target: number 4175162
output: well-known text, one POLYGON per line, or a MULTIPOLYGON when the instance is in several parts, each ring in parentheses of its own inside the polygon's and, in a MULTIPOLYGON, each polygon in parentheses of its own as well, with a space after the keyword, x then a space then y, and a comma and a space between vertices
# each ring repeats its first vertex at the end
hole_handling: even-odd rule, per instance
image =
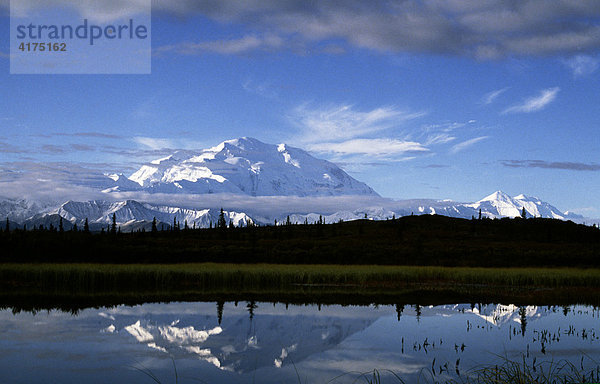
POLYGON ((18 48, 21 51, 26 52, 37 51, 41 52, 45 51, 52 52, 66 52, 67 48, 66 43, 44 43, 30 42, 26 43, 22 42, 18 48))

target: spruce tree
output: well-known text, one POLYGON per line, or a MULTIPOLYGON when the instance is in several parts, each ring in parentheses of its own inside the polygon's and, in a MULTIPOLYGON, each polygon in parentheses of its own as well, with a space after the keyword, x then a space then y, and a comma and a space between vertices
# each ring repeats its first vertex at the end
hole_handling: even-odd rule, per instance
POLYGON ((290 226, 291 224, 290 217, 291 216, 287 215, 286 222, 286 226, 290 226))
POLYGON ((224 212, 223 208, 221 208, 218 220, 217 227, 222 229, 226 228, 226 221, 224 212))
POLYGON ((526 219, 527 218, 527 214, 525 209, 524 207, 522 208, 521 217, 522 219, 526 219))
POLYGON ((152 223, 152 231, 153 233, 157 232, 157 224, 156 217, 154 217, 152 223))
POLYGON ((90 231, 89 227, 88 218, 86 217, 84 224, 84 230, 83 228, 84 233, 89 233, 90 231))
POLYGON ((482 211, 480 207, 479 212, 479 214, 478 219, 481 220, 482 218, 482 211))
POLYGON ((112 223, 111 232, 112 234, 116 234, 117 229, 116 218, 116 213, 113 213, 112 219, 112 223))
POLYGON ((63 218, 61 217, 60 216, 59 225, 59 232, 62 232, 60 233, 64 232, 63 222, 63 218))

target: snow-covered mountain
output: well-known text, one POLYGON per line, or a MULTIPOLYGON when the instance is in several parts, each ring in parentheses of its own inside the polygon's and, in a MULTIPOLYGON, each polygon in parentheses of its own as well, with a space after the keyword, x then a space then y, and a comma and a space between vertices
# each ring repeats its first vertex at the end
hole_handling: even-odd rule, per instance
MULTIPOLYGON (((106 225, 112 223, 113 213, 119 225, 130 225, 137 222, 152 222, 154 218, 160 223, 172 224, 176 219, 183 226, 186 221, 190 227, 194 226, 205 228, 217 222, 221 210, 211 209, 203 209, 199 210, 161 205, 154 205, 146 203, 141 203, 134 200, 128 200, 121 202, 91 201, 87 202, 78 202, 70 201, 62 205, 56 212, 59 215, 71 222, 77 222, 80 226, 87 218, 90 223, 106 225)), ((227 224, 231 221, 237 226, 246 225, 249 220, 248 216, 244 213, 229 211, 223 211, 227 224)))
MULTIPOLYGON (((478 217, 480 208, 483 217, 492 218, 515 217, 521 216, 524 207, 528 217, 534 217, 549 218, 582 222, 586 219, 582 216, 569 212, 562 212, 554 206, 535 197, 529 197, 523 194, 511 197, 502 191, 498 191, 474 203, 460 203, 449 200, 409 200, 392 203, 387 206, 375 206, 349 211, 339 211, 332 214, 322 215, 318 213, 300 214, 290 214, 290 222, 295 223, 301 223, 306 220, 311 223, 317 221, 321 216, 325 223, 332 223, 366 218, 374 220, 383 220, 410 215, 435 214, 452 217, 469 219, 473 217, 478 217)), ((288 218, 280 216, 279 221, 288 218)))
POLYGON ((316 196, 367 195, 378 196, 376 192, 367 185, 354 179, 333 163, 313 157, 303 150, 282 144, 277 145, 267 144, 253 138, 247 137, 225 141, 214 147, 199 152, 187 151, 179 151, 162 159, 158 159, 144 165, 127 179, 122 175, 111 175, 116 185, 104 191, 129 191, 142 190, 150 192, 203 194, 208 193, 230 193, 257 196, 316 196))
MULTIPOLYGON (((125 231, 143 229, 150 230, 155 217, 158 229, 169 228, 176 220, 183 229, 186 222, 190 228, 206 228, 217 223, 220 213, 220 209, 191 209, 162 205, 143 203, 133 200, 129 200, 118 202, 110 202, 99 200, 83 202, 68 201, 58 208, 44 213, 39 213, 19 223, 30 228, 36 228, 42 225, 47 228, 51 224, 57 229, 61 216, 63 220, 63 226, 68 231, 75 223, 81 229, 87 219, 91 230, 100 230, 110 225, 114 214, 117 224, 125 231)), ((251 219, 246 213, 231 211, 224 211, 224 216, 228 226, 231 221, 236 226, 246 226, 251 219)))
MULTIPOLYGON (((373 201, 372 205, 357 209, 332 212, 288 212, 274 216, 254 209, 252 215, 246 210, 225 210, 225 217, 228 225, 231 220, 237 226, 245 226, 250 221, 261 224, 286 223, 288 215, 291 223, 314 223, 321 219, 326 223, 363 219, 382 220, 411 215, 434 214, 467 219, 478 217, 480 209, 483 217, 492 218, 515 217, 520 216, 524 207, 528 217, 539 217, 582 222, 586 220, 583 216, 562 211, 538 198, 521 195, 511 197, 503 192, 498 191, 474 203, 460 203, 448 200, 414 200, 396 201, 379 198, 373 201)), ((220 211, 219 207, 186 208, 170 205, 153 204, 130 200, 111 202, 100 200, 83 202, 69 201, 56 208, 40 208, 29 201, 0 201, 0 208, 4 207, 3 213, 14 223, 32 228, 40 225, 57 227, 60 217, 66 220, 64 229, 69 229, 73 223, 81 227, 87 218, 92 230, 99 230, 112 223, 113 213, 117 222, 125 230, 144 228, 149 229, 155 217, 159 225, 167 228, 176 220, 183 226, 186 221, 190 227, 206 228, 217 222, 220 211)))
POLYGON ((551 218, 565 220, 575 220, 582 219, 582 216, 566 212, 562 212, 548 203, 542 201, 536 197, 530 197, 523 194, 512 197, 501 191, 498 191, 473 204, 466 204, 465 206, 473 208, 477 211, 480 209, 482 210, 482 215, 493 218, 510 217, 516 217, 521 215, 524 207, 528 217, 536 217, 551 218))

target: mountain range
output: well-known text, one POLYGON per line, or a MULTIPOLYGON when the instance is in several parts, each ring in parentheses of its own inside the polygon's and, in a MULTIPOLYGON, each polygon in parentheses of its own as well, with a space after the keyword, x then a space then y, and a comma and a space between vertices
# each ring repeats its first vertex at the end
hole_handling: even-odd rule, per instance
MULTIPOLYGON (((47 228, 51 224, 56 228, 62 216, 64 226, 68 231, 75 223, 81 228, 87 218, 91 230, 99 230, 107 227, 111 222, 114 215, 118 224, 125 230, 150 229, 152 221, 156 218, 159 228, 170 228, 175 220, 183 227, 186 222, 189 227, 206 228, 216 223, 220 213, 220 208, 191 209, 173 206, 146 203, 133 200, 111 202, 100 200, 82 202, 68 201, 53 209, 39 212, 25 218, 26 214, 31 214, 34 204, 23 200, 5 200, 0 203, 0 214, 9 218, 12 228, 25 226, 30 229, 42 225, 47 228)), ((244 212, 225 210, 224 214, 227 224, 231 222, 236 226, 246 226, 250 221, 263 225, 286 222, 288 215, 292 223, 316 222, 321 219, 326 223, 363 219, 382 220, 415 214, 438 214, 452 217, 467 218, 478 217, 480 209, 483 217, 492 218, 514 217, 520 216, 524 207, 528 217, 539 217, 582 222, 585 217, 571 213, 563 213, 553 206, 539 199, 522 195, 511 197, 502 192, 498 191, 474 203, 461 203, 445 200, 408 200, 395 202, 389 201, 389 207, 385 206, 387 200, 379 199, 383 205, 348 211, 338 211, 330 214, 295 212, 280 215, 273 220, 269 220, 259 214, 251 215, 244 212)), ((1 221, 0 225, 4 228, 5 222, 1 221)))
POLYGON ((583 222, 586 218, 576 214, 561 211, 552 205, 537 198, 521 194, 513 198, 500 190, 474 203, 463 203, 446 200, 409 200, 399 201, 382 198, 368 185, 353 178, 333 163, 313 157, 304 150, 283 144, 266 144, 256 139, 246 137, 222 142, 217 146, 201 151, 178 151, 168 156, 143 165, 129 177, 122 174, 105 175, 105 181, 99 184, 106 199, 86 201, 70 201, 53 204, 21 199, 0 199, 0 217, 6 217, 12 227, 57 226, 62 217, 65 230, 75 225, 82 226, 87 218, 91 230, 99 230, 112 223, 113 214, 123 230, 149 229, 155 217, 160 227, 169 228, 176 220, 183 227, 187 221, 189 227, 208 227, 218 221, 221 205, 203 201, 202 196, 213 194, 228 194, 244 201, 253 197, 317 199, 327 197, 336 199, 356 195, 366 200, 363 206, 340 209, 308 207, 281 209, 276 213, 269 212, 269 207, 256 208, 246 207, 224 210, 227 223, 233 222, 235 226, 246 225, 250 221, 264 225, 284 222, 289 218, 292 223, 315 222, 321 219, 327 223, 367 218, 381 220, 414 214, 436 214, 464 218, 479 217, 496 218, 520 216, 524 208, 528 217, 540 217, 583 222), (163 203, 142 202, 137 199, 119 200, 114 197, 123 193, 142 194, 146 197, 163 196, 163 203), (164 196, 188 195, 194 197, 193 203, 182 204, 176 203, 164 203, 164 196))

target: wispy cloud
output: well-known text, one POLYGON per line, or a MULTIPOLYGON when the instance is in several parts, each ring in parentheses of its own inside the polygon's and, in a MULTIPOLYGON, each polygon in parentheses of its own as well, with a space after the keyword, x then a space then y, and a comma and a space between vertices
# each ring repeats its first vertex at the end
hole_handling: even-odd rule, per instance
POLYGON ((343 155, 352 155, 357 154, 372 155, 378 157, 392 156, 414 152, 426 152, 430 150, 421 144, 416 142, 385 138, 375 139, 355 139, 349 140, 339 143, 323 143, 313 144, 309 146, 310 150, 318 152, 328 152, 343 155))
POLYGON ((170 52, 186 55, 197 55, 209 53, 214 53, 228 55, 236 55, 245 54, 258 51, 271 51, 280 49, 287 45, 284 39, 276 35, 268 34, 270 35, 248 35, 235 39, 221 40, 198 42, 186 42, 158 47, 154 49, 155 54, 159 55, 163 53, 170 52))
POLYGON ((430 145, 445 144, 455 140, 457 138, 446 133, 439 133, 437 134, 433 134, 428 136, 424 144, 428 146, 430 145))
POLYGON ((594 163, 568 162, 555 162, 539 160, 505 160, 501 162, 504 166, 508 167, 519 168, 534 168, 557 169, 562 170, 585 171, 600 171, 600 164, 594 163))
POLYGON ((327 108, 311 108, 307 105, 301 105, 295 109, 291 116, 292 122, 301 128, 301 140, 309 143, 329 141, 347 140, 384 131, 393 128, 399 128, 406 122, 424 116, 425 112, 411 112, 400 109, 394 106, 386 106, 364 111, 356 110, 353 105, 340 105, 327 108))
POLYGON ((250 80, 246 80, 242 85, 243 89, 250 93, 257 94, 266 98, 274 99, 278 97, 278 92, 274 88, 271 83, 267 82, 258 82, 250 80))
POLYGON ((578 77, 590 75, 598 69, 600 65, 600 59, 596 58, 586 55, 578 55, 568 60, 563 61, 572 71, 574 76, 578 77))
POLYGON ((526 113, 535 112, 541 110, 553 101, 554 101, 560 89, 559 87, 554 87, 552 88, 544 89, 536 96, 526 99, 523 103, 512 106, 506 109, 503 113, 526 113))
POLYGON ((490 92, 485 95, 484 96, 482 100, 482 104, 487 105, 491 104, 502 94, 509 89, 509 87, 505 87, 505 88, 500 89, 490 92))
POLYGON ((450 153, 455 154, 464 150, 480 142, 489 138, 489 136, 480 136, 482 137, 478 137, 468 140, 464 141, 455 145, 451 148, 450 153))
POLYGON ((78 144, 74 143, 76 144, 70 144, 70 147, 75 150, 78 151, 95 151, 96 149, 96 147, 90 145, 82 144, 78 144))
POLYGON ((0 153, 28 153, 29 151, 23 148, 10 144, 4 142, 0 142, 0 153))
POLYGON ((43 152, 54 154, 61 154, 67 152, 67 149, 61 146, 60 146, 49 144, 45 145, 44 144, 41 148, 43 152))
POLYGON ((134 137, 132 140, 136 143, 144 147, 148 148, 152 150, 157 150, 169 148, 176 148, 175 143, 170 139, 163 138, 141 137, 134 137))
POLYGON ((421 143, 401 137, 405 122, 424 116, 425 112, 410 112, 394 106, 386 106, 368 110, 358 110, 352 105, 340 105, 323 108, 313 108, 305 104, 298 107, 291 113, 290 118, 293 124, 299 128, 299 132, 293 141, 299 142, 301 146, 315 152, 328 153, 343 156, 359 155, 369 157, 383 157, 392 158, 408 152, 424 152, 428 149, 421 143))
POLYGON ((59 136, 80 137, 90 137, 94 138, 113 139, 122 139, 123 137, 118 135, 102 133, 100 132, 76 132, 74 133, 57 133, 54 135, 59 136))
POLYGON ((112 147, 116 151, 121 151, 124 153, 136 153, 134 154, 146 153, 150 154, 155 153, 163 153, 167 150, 173 151, 174 150, 199 150, 210 147, 203 142, 181 138, 177 138, 173 139, 169 138, 160 138, 138 136, 130 139, 141 147, 141 153, 139 149, 122 148, 118 147, 112 147))

